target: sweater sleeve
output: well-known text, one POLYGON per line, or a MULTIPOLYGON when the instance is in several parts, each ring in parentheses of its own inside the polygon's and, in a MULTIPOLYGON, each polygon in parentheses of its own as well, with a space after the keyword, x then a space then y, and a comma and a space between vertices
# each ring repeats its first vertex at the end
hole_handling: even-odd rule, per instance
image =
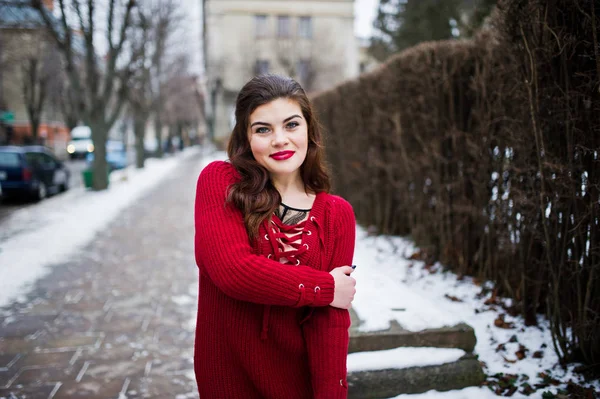
MULTIPOLYGON (((329 307, 314 309, 312 315, 303 325, 305 338, 307 345, 312 384, 315 399, 345 399, 347 395, 346 367, 349 341, 350 316, 348 310, 329 307)), ((333 258, 329 266, 329 270, 340 266, 351 265, 354 253, 356 229, 355 217, 351 205, 337 196, 334 208, 336 213, 336 224, 333 253, 333 258)))
POLYGON ((327 306, 333 301, 334 291, 334 279, 328 272, 316 270, 307 266, 290 266, 253 254, 241 211, 225 201, 230 184, 235 182, 237 173, 232 165, 221 161, 211 163, 204 168, 198 179, 195 206, 195 251, 196 261, 202 272, 207 274, 213 283, 227 295, 239 300, 261 304, 299 307, 304 306, 327 306), (315 291, 320 291, 320 295, 315 295, 315 291))

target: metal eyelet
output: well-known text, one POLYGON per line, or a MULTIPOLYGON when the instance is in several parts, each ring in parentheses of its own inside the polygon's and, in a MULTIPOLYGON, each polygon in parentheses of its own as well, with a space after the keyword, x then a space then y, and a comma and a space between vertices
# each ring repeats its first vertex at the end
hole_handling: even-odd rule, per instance
POLYGON ((273 254, 268 254, 267 258, 270 259, 271 259, 272 255, 273 254))
POLYGON ((313 222, 315 221, 315 217, 313 216, 311 216, 310 221, 313 222))
POLYGON ((299 284, 299 289, 304 289, 304 284, 300 283, 302 284, 299 284))
POLYGON ((340 385, 343 386, 343 381, 344 380, 340 379, 340 385))
POLYGON ((309 249, 308 243, 307 245, 306 243, 302 245, 305 246, 308 251, 309 249))
POLYGON ((265 234, 264 238, 267 240, 269 240, 268 234, 265 234))
POLYGON ((306 233, 309 237, 312 233, 309 229, 306 233))
POLYGON ((315 293, 319 291, 320 291, 320 287, 319 286, 315 286, 314 290, 315 292, 315 293))
POLYGON ((298 258, 296 261, 296 266, 300 265, 300 261, 298 258))

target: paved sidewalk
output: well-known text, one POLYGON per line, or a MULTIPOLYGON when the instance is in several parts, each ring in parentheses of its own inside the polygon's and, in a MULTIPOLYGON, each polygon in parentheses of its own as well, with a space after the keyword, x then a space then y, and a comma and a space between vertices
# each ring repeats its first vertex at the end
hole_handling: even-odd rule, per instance
POLYGON ((38 282, 25 303, 16 303, 0 312, 0 398, 47 399, 78 398, 175 398, 179 399, 198 398, 192 365, 197 286, 197 273, 193 252, 193 205, 196 179, 200 169, 200 160, 193 157, 183 161, 174 174, 127 209, 77 257, 68 263, 54 266, 50 274, 38 282))

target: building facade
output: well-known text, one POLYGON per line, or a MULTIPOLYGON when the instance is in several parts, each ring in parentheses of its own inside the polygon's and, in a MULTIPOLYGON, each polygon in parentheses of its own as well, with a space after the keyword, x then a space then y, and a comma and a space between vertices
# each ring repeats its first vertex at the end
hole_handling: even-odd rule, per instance
MULTIPOLYGON (((28 108, 36 105, 40 90, 44 90, 45 96, 39 122, 37 142, 52 148, 60 156, 66 156, 66 147, 69 137, 69 130, 65 123, 58 99, 58 84, 61 66, 58 51, 54 46, 54 42, 37 10, 32 9, 26 0, 13 0, 0 3, 0 111, 5 115, 10 115, 10 120, 0 120, 0 144, 22 144, 33 143, 33 133, 28 108), (27 98, 24 91, 26 86, 34 96, 27 98)), ((44 4, 51 10, 53 4, 52 0, 45 0, 44 4)))
POLYGON ((230 135, 234 122, 235 99, 243 84, 254 76, 267 73, 275 73, 290 76, 298 80, 308 93, 327 89, 359 74, 358 42, 354 34, 354 0, 205 0, 205 38, 207 102, 207 112, 209 119, 209 136, 222 144, 230 135))

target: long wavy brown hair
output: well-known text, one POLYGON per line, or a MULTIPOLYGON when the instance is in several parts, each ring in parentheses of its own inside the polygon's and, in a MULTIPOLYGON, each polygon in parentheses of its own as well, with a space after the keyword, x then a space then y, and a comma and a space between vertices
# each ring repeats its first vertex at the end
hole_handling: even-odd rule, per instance
POLYGON ((231 186, 228 195, 228 201, 241 210, 244 216, 245 225, 251 239, 255 239, 258 235, 259 226, 266 220, 270 218, 281 202, 281 196, 272 183, 268 171, 256 161, 252 153, 249 138, 248 127, 250 116, 258 107, 280 98, 284 98, 296 101, 300 106, 303 116, 307 122, 308 134, 308 146, 306 158, 300 168, 300 174, 307 192, 330 192, 330 179, 324 160, 324 149, 322 145, 322 132, 305 92, 298 82, 290 78, 277 75, 263 75, 255 77, 245 84, 237 96, 235 115, 236 122, 227 149, 229 159, 241 176, 241 180, 231 186))

